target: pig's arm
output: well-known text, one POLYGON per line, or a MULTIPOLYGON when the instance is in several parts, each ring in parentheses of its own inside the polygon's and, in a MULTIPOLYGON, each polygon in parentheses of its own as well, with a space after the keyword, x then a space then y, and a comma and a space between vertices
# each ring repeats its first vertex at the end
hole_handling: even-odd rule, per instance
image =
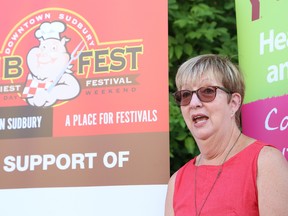
POLYGON ((50 95, 52 98, 56 98, 58 100, 66 100, 71 99, 77 96, 80 92, 80 87, 79 83, 76 78, 73 75, 66 73, 65 72, 55 87, 51 89, 50 95))

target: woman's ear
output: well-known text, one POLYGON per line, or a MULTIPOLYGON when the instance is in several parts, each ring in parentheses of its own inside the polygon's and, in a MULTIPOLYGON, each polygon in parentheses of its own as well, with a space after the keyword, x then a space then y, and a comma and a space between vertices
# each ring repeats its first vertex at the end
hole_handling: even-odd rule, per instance
POLYGON ((233 116, 239 109, 240 108, 242 99, 240 94, 238 93, 232 93, 230 101, 231 111, 231 116, 233 116))

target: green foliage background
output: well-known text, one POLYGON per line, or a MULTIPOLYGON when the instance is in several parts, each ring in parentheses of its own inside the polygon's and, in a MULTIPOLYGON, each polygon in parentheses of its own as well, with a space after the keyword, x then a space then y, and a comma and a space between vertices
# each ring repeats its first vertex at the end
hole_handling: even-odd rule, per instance
POLYGON ((179 107, 175 103, 171 93, 176 91, 174 79, 178 68, 183 62, 192 57, 200 54, 211 53, 219 54, 228 56, 236 64, 238 60, 237 53, 237 36, 236 27, 235 4, 234 0, 168 0, 169 4, 168 9, 169 45, 169 88, 170 94, 169 98, 170 120, 170 169, 172 174, 188 161, 199 153, 198 147, 186 126, 181 114, 179 107))

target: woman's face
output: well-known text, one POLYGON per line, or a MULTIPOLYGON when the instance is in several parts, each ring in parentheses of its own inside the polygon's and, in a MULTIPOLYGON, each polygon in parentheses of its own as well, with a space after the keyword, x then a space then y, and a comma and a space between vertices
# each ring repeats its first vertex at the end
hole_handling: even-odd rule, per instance
MULTIPOLYGON (((181 106, 181 111, 187 126, 196 140, 204 140, 208 138, 212 135, 222 130, 226 130, 230 127, 232 127, 232 121, 231 117, 232 107, 228 104, 228 100, 227 93, 220 89, 216 89, 216 96, 214 100, 210 102, 204 102, 200 101, 195 92, 190 102, 187 106, 181 106)), ((205 74, 198 82, 194 82, 194 84, 190 85, 183 86, 182 90, 186 89, 192 91, 199 89, 200 87, 217 86, 223 87, 222 83, 217 80, 212 74, 205 74)))

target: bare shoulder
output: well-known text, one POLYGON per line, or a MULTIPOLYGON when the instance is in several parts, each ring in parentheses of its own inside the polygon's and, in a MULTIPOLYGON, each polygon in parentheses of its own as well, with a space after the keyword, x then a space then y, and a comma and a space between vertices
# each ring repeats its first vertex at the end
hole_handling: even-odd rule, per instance
POLYGON ((173 185, 174 187, 174 185, 178 171, 176 172, 171 176, 169 180, 169 184, 173 185))
POLYGON ((267 175, 271 177, 272 177, 271 174, 278 174, 284 178, 288 179, 288 163, 286 159, 280 151, 280 150, 270 146, 264 146, 259 155, 258 162, 258 177, 260 177, 263 175, 267 175))
POLYGON ((259 155, 258 162, 258 169, 262 169, 260 168, 266 169, 270 168, 277 169, 282 169, 287 172, 288 172, 288 163, 287 161, 281 152, 277 149, 273 147, 269 146, 264 146, 259 155))
POLYGON ((175 172, 170 178, 168 185, 167 193, 166 197, 165 208, 165 216, 174 216, 173 202, 174 190, 175 181, 176 181, 177 172, 175 172))
POLYGON ((287 201, 288 199, 288 189, 287 185, 288 173, 288 162, 279 150, 275 148, 268 146, 264 146, 259 155, 258 161, 257 184, 258 193, 259 209, 261 216, 268 216, 272 215, 283 216, 287 215, 288 209, 287 201))
POLYGON ((170 197, 168 198, 172 198, 174 194, 174 187, 176 179, 177 173, 176 171, 170 178, 169 180, 167 194, 167 198, 170 197))

